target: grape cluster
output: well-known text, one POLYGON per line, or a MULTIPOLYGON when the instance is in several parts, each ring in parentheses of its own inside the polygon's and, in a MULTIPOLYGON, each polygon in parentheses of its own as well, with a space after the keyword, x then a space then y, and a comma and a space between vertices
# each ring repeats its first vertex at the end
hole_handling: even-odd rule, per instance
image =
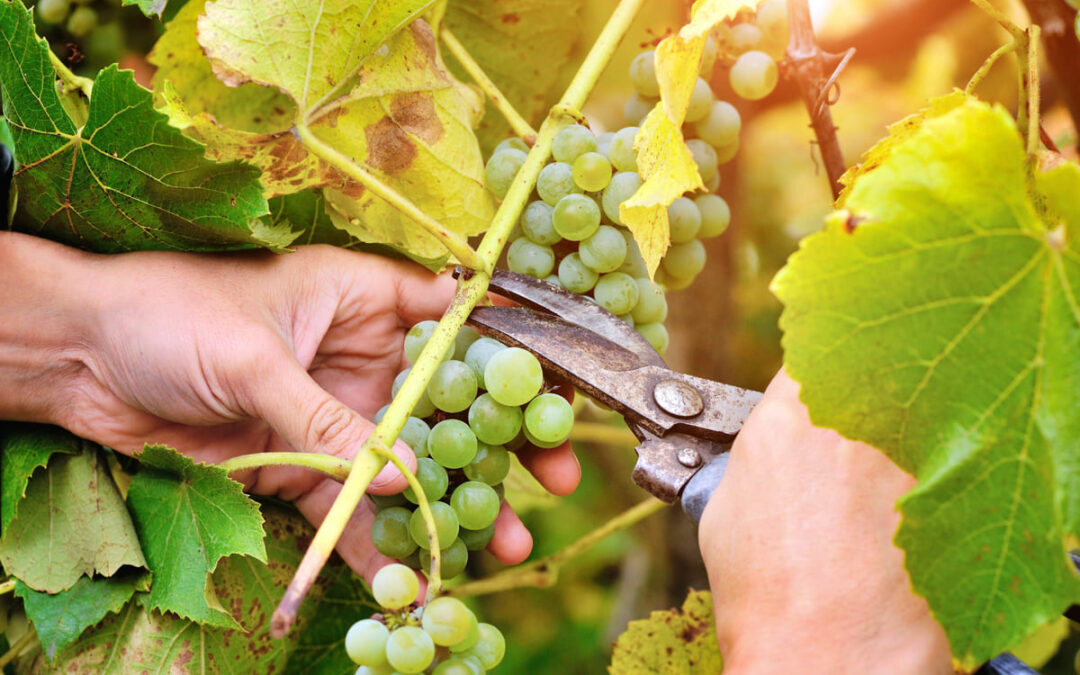
POLYGON ((96 9, 90 6, 95 0, 40 0, 37 4, 37 13, 41 21, 49 24, 62 25, 68 33, 75 37, 83 37, 87 35, 97 26, 99 17, 96 9))
POLYGON ((733 91, 742 98, 749 100, 759 100, 772 92, 778 81, 779 70, 776 61, 783 57, 788 43, 788 13, 786 0, 763 0, 754 14, 740 14, 745 20, 720 25, 715 33, 715 51, 726 62, 730 62, 729 82, 733 91))
MULTIPOLYGON (((470 551, 483 550, 492 539, 503 496, 502 482, 510 470, 509 452, 527 443, 543 448, 556 447, 567 440, 575 417, 569 401, 546 385, 541 363, 530 353, 520 348, 509 348, 493 339, 481 337, 474 328, 464 327, 433 375, 425 393, 399 435, 418 457, 416 476, 429 503, 439 539, 442 575, 449 579, 464 571, 470 551)), ((415 569, 430 570, 430 542, 416 494, 410 489, 398 495, 374 498, 377 513, 370 534, 377 550, 415 569)), ((437 327, 436 321, 424 321, 411 328, 405 338, 405 355, 413 364, 437 327)), ((406 369, 396 377, 392 391, 395 397, 411 369, 406 369)), ((375 416, 380 420, 385 409, 375 416)))
POLYGON ((427 672, 437 675, 482 675, 500 664, 505 652, 505 640, 498 628, 486 623, 479 623, 474 613, 459 599, 441 596, 418 608, 414 602, 419 592, 418 578, 411 569, 401 564, 391 564, 379 570, 372 581, 372 592, 376 600, 384 609, 383 613, 355 622, 345 636, 345 648, 350 659, 359 665, 355 675, 390 675, 395 672, 405 675, 427 672))

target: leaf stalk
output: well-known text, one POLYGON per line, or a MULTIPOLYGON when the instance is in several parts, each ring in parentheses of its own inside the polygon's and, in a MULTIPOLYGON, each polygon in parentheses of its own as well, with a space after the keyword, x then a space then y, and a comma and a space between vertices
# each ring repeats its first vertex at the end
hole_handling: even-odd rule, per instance
POLYGON ((313 453, 299 452, 265 452, 240 455, 221 462, 217 465, 228 473, 268 466, 297 466, 318 471, 336 480, 342 481, 346 479, 353 462, 337 457, 313 453))

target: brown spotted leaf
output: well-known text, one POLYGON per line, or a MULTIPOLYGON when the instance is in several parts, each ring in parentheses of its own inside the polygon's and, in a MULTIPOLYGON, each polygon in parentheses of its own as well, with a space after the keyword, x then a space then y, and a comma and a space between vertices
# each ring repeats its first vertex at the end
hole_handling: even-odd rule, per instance
POLYGON ((613 675, 682 675, 688 673, 719 674, 723 667, 716 638, 711 592, 691 590, 681 609, 652 612, 649 618, 630 622, 628 628, 615 642, 609 672, 613 675))

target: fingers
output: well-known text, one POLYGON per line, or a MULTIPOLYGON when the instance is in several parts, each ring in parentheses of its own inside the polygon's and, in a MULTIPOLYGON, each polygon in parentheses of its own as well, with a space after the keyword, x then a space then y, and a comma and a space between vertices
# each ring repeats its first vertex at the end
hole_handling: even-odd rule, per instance
POLYGON ((515 565, 524 561, 531 553, 533 542, 531 534, 511 507, 504 501, 495 522, 495 532, 486 549, 505 565, 515 565))
POLYGON ((448 274, 435 275, 417 264, 388 260, 374 256, 368 256, 381 262, 382 270, 374 272, 384 274, 383 283, 371 278, 372 270, 365 265, 362 282, 377 288, 382 292, 391 287, 395 290, 396 312, 402 322, 411 325, 423 320, 440 318, 452 300, 456 286, 455 280, 448 274))
POLYGON ((567 496, 577 488, 581 478, 581 468, 569 441, 548 450, 531 446, 518 452, 520 461, 548 491, 557 496, 567 496))

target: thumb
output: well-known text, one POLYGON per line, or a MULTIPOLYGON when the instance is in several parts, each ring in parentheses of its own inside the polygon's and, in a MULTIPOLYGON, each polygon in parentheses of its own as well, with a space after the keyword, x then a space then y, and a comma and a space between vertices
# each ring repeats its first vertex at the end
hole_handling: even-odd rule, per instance
MULTIPOLYGON (((373 423, 347 406, 320 386, 289 353, 286 358, 279 358, 265 371, 265 377, 255 378, 254 388, 249 395, 255 415, 264 420, 296 451, 322 454, 352 460, 376 427, 373 423)), ((389 464, 373 479, 368 491, 377 494, 394 494, 408 487, 405 478, 393 464, 389 464)), ((407 444, 397 440, 392 450, 412 471, 416 470, 416 457, 407 444)))

